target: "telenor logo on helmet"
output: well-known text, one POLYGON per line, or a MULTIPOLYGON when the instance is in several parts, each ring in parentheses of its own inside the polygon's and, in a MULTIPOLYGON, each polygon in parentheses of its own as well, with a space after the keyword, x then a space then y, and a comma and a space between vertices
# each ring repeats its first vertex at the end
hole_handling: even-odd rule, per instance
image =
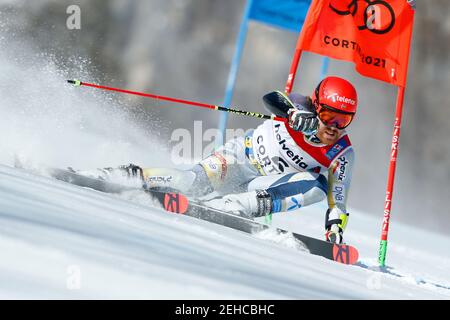
POLYGON ((355 104, 356 106, 356 101, 352 99, 342 96, 340 96, 336 93, 332 93, 334 94, 329 95, 325 98, 330 99, 334 102, 341 102, 350 104, 354 106, 355 104))

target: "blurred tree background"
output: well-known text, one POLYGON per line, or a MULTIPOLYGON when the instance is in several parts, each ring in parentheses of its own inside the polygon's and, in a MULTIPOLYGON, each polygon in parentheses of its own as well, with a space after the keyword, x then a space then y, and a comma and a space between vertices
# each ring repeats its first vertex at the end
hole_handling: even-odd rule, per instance
MULTIPOLYGON (((78 61, 75 57, 88 60, 94 78, 103 84, 216 104, 222 103, 228 73, 245 4, 245 0, 78 0, 47 0, 25 1, 0 0, 1 27, 11 32, 16 39, 27 42, 41 51, 52 55, 57 62, 69 68, 78 61), (66 26, 67 7, 74 4, 81 8, 81 30, 68 30, 66 26)), ((444 233, 450 225, 450 212, 446 200, 449 195, 450 165, 450 144, 447 139, 450 134, 450 21, 448 17, 450 2, 446 0, 419 1, 416 15, 410 64, 393 207, 393 219, 400 219, 412 224, 434 228, 444 233)), ((395 108, 396 90, 390 85, 361 77, 355 72, 352 64, 331 60, 329 74, 342 76, 354 82, 359 93, 360 111, 349 131, 357 156, 350 198, 350 208, 361 209, 379 215, 381 226, 395 108)), ((267 92, 284 88, 297 38, 296 34, 251 22, 232 104, 250 110, 263 112, 261 97, 267 92)), ((141 120, 163 119, 165 123, 158 134, 169 143, 172 131, 177 128, 193 130, 194 120, 203 120, 203 130, 217 127, 219 115, 215 112, 188 107, 173 107, 166 103, 136 98, 119 97, 127 102, 133 112, 148 114, 141 120)), ((318 81, 322 57, 304 53, 294 90, 309 95, 318 81)), ((230 115, 228 127, 248 129, 257 126, 261 121, 230 115)))

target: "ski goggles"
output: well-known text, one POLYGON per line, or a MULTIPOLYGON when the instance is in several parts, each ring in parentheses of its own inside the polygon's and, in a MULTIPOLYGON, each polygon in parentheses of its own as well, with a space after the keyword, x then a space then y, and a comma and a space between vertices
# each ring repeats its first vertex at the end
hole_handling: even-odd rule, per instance
POLYGON ((335 127, 338 129, 345 129, 352 121, 355 114, 353 113, 349 113, 340 111, 336 111, 335 109, 324 104, 320 104, 320 107, 318 111, 318 116, 322 123, 324 123, 326 126, 335 127))

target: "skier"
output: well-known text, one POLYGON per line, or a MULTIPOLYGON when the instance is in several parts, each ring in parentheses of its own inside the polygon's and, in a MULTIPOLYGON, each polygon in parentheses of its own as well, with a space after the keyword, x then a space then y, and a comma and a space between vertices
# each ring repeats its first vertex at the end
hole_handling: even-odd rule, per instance
POLYGON ((288 211, 311 205, 327 198, 329 207, 326 212, 325 237, 328 242, 342 243, 349 214, 346 209, 346 205, 354 160, 354 151, 345 129, 352 121, 357 109, 357 94, 353 85, 345 79, 331 76, 324 79, 318 84, 311 97, 291 93, 287 98, 293 108, 288 109, 286 121, 267 120, 255 129, 247 133, 245 137, 239 137, 231 140, 201 161, 190 170, 182 170, 166 168, 141 168, 132 164, 120 167, 129 174, 143 179, 145 188, 161 188, 176 189, 186 194, 196 197, 208 195, 215 191, 222 196, 206 200, 205 205, 218 209, 242 215, 248 218, 260 217, 273 213, 288 211))

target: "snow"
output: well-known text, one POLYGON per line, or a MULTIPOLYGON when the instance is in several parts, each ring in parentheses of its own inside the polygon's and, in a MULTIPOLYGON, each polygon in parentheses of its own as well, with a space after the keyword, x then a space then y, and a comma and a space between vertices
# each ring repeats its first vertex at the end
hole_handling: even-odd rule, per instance
MULTIPOLYGON (((378 270, 376 261, 381 221, 360 212, 352 212, 345 240, 360 249, 360 264, 353 266, 342 265, 305 252, 294 243, 291 237, 272 235, 270 231, 256 235, 250 235, 189 217, 167 213, 158 208, 150 207, 151 199, 138 191, 133 194, 110 195, 75 186, 0 164, 0 298, 79 299, 85 298, 124 299, 394 299, 450 299, 450 280, 448 274, 450 267, 450 238, 434 234, 392 221, 388 250, 388 268, 382 271, 378 270)), ((272 224, 317 237, 323 236, 323 216, 325 208, 322 204, 274 216, 272 224)))

